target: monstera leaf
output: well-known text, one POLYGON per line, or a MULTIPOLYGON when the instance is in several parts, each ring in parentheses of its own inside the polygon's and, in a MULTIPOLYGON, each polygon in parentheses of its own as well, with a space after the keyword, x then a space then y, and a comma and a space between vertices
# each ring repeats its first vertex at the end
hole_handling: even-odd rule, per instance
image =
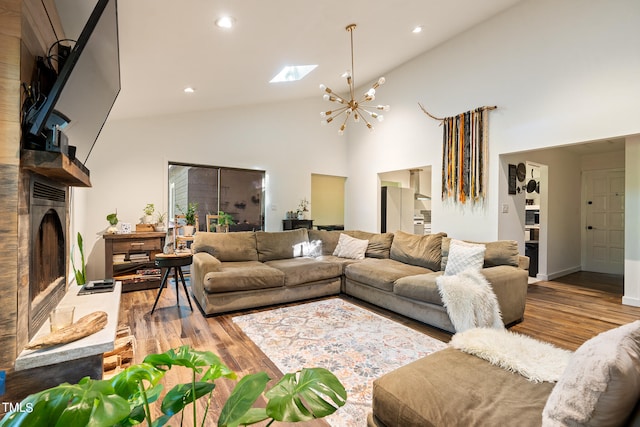
POLYGON ((111 426, 124 418, 130 413, 130 407, 127 400, 116 394, 108 380, 92 380, 88 377, 84 377, 78 384, 62 384, 56 387, 29 396, 20 403, 23 410, 7 414, 0 422, 1 427, 15 426, 46 427, 52 426, 81 427, 111 426))
POLYGON ((269 399, 266 410, 268 416, 278 421, 290 422, 307 421, 312 419, 321 418, 331 414, 346 403, 347 393, 340 381, 329 371, 323 368, 307 368, 295 373, 286 374, 274 387, 264 395, 269 399))
POLYGON ((268 401, 265 409, 257 408, 252 408, 256 400, 265 388, 269 378, 263 373, 246 376, 239 382, 224 406, 218 422, 218 427, 233 427, 251 424, 270 418, 277 421, 290 422, 306 421, 324 417, 333 413, 346 403, 347 393, 340 381, 330 372, 323 368, 305 368, 298 372, 284 375, 276 385, 264 394, 268 401))

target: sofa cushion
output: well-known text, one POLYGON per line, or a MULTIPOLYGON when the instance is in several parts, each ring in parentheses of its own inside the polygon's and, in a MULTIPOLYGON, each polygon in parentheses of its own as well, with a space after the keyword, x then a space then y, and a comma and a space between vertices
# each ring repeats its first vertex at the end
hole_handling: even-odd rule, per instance
POLYGON ((282 271, 285 275, 285 286, 294 286, 327 279, 331 279, 339 277, 342 273, 342 264, 324 261, 304 257, 306 258, 293 258, 269 261, 264 264, 282 271))
POLYGON ((440 271, 442 253, 441 248, 441 242, 446 233, 441 233, 426 235, 415 235, 406 233, 398 230, 394 235, 390 251, 390 258, 397 261, 407 264, 424 267, 433 271, 440 271))
POLYGON ((373 386, 372 414, 388 427, 457 426, 540 426, 542 422, 542 409, 554 384, 548 383, 532 383, 521 376, 495 366, 479 358, 447 347, 389 373, 374 381, 373 386))
POLYGON ((360 262, 348 265, 345 269, 345 273, 346 277, 357 282, 364 283, 382 290, 392 292, 395 281, 402 277, 420 274, 429 273, 432 271, 423 267, 406 264, 390 259, 382 259, 366 258, 360 262))
POLYGON ((448 276, 455 275, 469 269, 478 270, 482 269, 484 262, 484 256, 486 249, 485 245, 479 244, 474 244, 454 239, 450 239, 450 243, 448 257, 448 261, 446 265, 444 274, 448 276))
MULTIPOLYGON (((491 267, 503 265, 518 267, 520 262, 517 242, 513 240, 500 240, 502 241, 486 242, 480 242, 466 241, 469 243, 481 244, 485 245, 486 249, 484 257, 484 267, 491 267)), ((449 249, 451 238, 445 237, 442 240, 442 257, 440 270, 445 270, 449 253, 449 249)))
POLYGON ((441 276, 444 272, 432 272, 434 273, 421 274, 404 277, 396 280, 393 290, 394 294, 414 300, 421 301, 438 305, 443 307, 443 303, 436 282, 437 277, 441 276))
POLYGON ((258 256, 258 260, 264 262, 273 260, 290 258, 303 256, 303 244, 309 242, 307 229, 297 229, 293 230, 278 232, 272 232, 256 231, 256 240, 258 256))
POLYGON ((255 232, 214 233, 208 232, 199 232, 194 235, 194 240, 192 246, 193 253, 206 252, 223 262, 252 261, 258 261, 258 255, 256 245, 255 232))
POLYGON ((209 293, 219 293, 251 290, 280 287, 284 286, 285 275, 282 271, 268 266, 258 261, 246 261, 242 262, 224 262, 220 264, 218 271, 206 273, 203 281, 205 291, 209 293))
POLYGON ((345 231, 335 230, 308 230, 309 240, 321 240, 323 243, 323 255, 332 255, 337 245, 340 234, 345 234, 358 239, 369 241, 365 257, 378 258, 389 258, 390 250, 394 235, 391 233, 373 233, 356 230, 349 230, 345 231))
POLYGON ((322 255, 332 255, 337 245, 340 235, 344 231, 334 230, 317 230, 309 229, 308 232, 308 237, 310 241, 318 240, 322 241, 322 255))
POLYGON ((346 233, 355 238, 369 241, 365 256, 371 258, 377 258, 386 259, 390 257, 390 249, 393 241, 394 233, 373 233, 355 230, 353 231, 347 231, 346 233))
POLYGON ((613 426, 623 425, 633 410, 640 396, 640 320, 602 333, 584 343, 573 355, 565 371, 550 395, 543 412, 543 420, 550 425, 613 426))
POLYGON ((331 255, 324 255, 315 258, 316 260, 329 262, 336 263, 341 266, 341 274, 345 274, 345 270, 347 266, 351 264, 360 262, 360 260, 349 259, 347 258, 342 258, 331 255))
POLYGON ((366 240, 357 239, 346 234, 341 234, 337 245, 333 253, 334 256, 352 259, 360 260, 365 258, 365 254, 369 242, 366 240))

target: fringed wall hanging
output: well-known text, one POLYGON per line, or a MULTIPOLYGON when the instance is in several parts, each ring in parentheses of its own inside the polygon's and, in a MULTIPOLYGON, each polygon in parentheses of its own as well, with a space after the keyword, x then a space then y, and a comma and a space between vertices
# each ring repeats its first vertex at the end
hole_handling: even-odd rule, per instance
POLYGON ((442 199, 464 204, 468 202, 475 204, 484 202, 487 188, 486 181, 488 154, 488 111, 498 107, 482 107, 458 115, 453 117, 439 118, 432 115, 419 103, 420 107, 425 114, 443 124, 442 191, 442 199))

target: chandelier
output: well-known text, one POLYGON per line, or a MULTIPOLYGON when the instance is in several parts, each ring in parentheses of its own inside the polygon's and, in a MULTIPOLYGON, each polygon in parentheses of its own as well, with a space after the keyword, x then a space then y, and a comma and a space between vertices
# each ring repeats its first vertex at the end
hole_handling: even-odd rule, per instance
POLYGON ((323 118, 322 124, 330 123, 338 117, 344 114, 344 119, 338 131, 341 136, 344 133, 349 117, 353 117, 353 122, 359 122, 361 118, 369 129, 373 131, 373 126, 365 115, 367 115, 372 119, 376 119, 381 122, 384 118, 383 114, 379 114, 373 110, 390 111, 390 105, 371 105, 366 103, 374 101, 376 90, 379 86, 385 83, 385 77, 380 77, 362 97, 358 101, 355 96, 354 65, 353 42, 353 32, 356 28, 356 24, 351 24, 346 27, 346 31, 350 32, 351 48, 351 70, 344 73, 349 89, 350 100, 338 95, 322 83, 319 88, 324 92, 323 100, 334 102, 340 106, 333 110, 324 111, 320 113, 323 118))

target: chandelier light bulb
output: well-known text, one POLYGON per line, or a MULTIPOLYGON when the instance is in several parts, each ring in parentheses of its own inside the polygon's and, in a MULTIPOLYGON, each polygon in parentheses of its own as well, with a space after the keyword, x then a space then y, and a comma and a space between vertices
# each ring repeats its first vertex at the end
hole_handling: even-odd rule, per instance
POLYGON ((383 85, 386 81, 387 80, 383 77, 380 77, 378 81, 379 86, 380 85, 383 85))
POLYGON ((319 86, 320 90, 324 91, 326 88, 327 87, 323 84, 320 84, 319 86))
POLYGON ((330 100, 330 96, 328 94, 324 94, 323 96, 323 100, 328 101, 330 100))
POLYGON ((377 115, 376 120, 377 118, 378 122, 382 122, 384 120, 384 116, 382 115, 377 115))

